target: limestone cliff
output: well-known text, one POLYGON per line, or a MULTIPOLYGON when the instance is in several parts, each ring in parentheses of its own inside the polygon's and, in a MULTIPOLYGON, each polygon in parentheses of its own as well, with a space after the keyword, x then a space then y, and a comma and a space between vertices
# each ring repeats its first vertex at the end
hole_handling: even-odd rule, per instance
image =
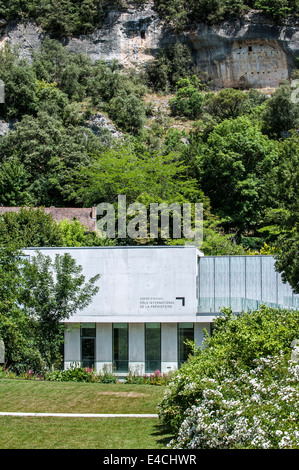
MULTIPOLYGON (((119 10, 111 9, 107 12, 103 26, 89 35, 64 40, 65 47, 72 52, 81 52, 90 56, 92 60, 103 59, 109 61, 116 58, 122 66, 142 66, 154 57, 158 50, 173 42, 178 41, 188 44, 192 49, 196 64, 213 78, 216 87, 254 87, 258 88, 278 86, 281 81, 289 78, 299 54, 299 23, 294 20, 280 26, 272 24, 266 17, 256 11, 251 12, 238 21, 228 21, 221 24, 210 26, 198 24, 183 33, 176 33, 161 20, 153 7, 153 2, 149 2, 138 8, 128 1, 128 7, 119 10)), ((37 50, 46 35, 33 23, 13 23, 0 25, 0 47, 5 43, 20 46, 21 55, 29 57, 32 49, 37 50)))

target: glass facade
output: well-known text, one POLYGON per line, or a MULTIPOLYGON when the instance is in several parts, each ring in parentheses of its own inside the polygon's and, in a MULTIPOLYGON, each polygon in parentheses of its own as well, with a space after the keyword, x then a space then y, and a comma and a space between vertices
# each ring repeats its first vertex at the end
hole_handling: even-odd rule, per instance
POLYGON ((178 326, 178 364, 179 368, 182 363, 187 361, 189 353, 190 353, 190 347, 186 345, 186 340, 194 341, 194 324, 192 323, 179 323, 178 326))
POLYGON ((96 327, 95 323, 86 324, 82 323, 81 326, 81 361, 83 367, 89 367, 93 368, 95 364, 95 357, 96 335, 96 327))
POLYGON ((129 353, 128 342, 128 323, 117 323, 113 325, 113 367, 116 372, 120 372, 127 373, 128 371, 128 357, 129 353))
POLYGON ((237 313, 243 310, 256 309, 262 304, 266 304, 270 307, 283 308, 298 308, 298 303, 299 297, 293 293, 290 285, 283 283, 280 274, 275 271, 275 261, 273 257, 269 256, 217 256, 213 257, 201 257, 198 261, 198 277, 197 281, 198 305, 198 314, 218 314, 223 307, 230 308, 237 313))
POLYGON ((145 326, 145 372, 149 373, 153 372, 157 370, 161 370, 161 323, 146 323, 145 326))

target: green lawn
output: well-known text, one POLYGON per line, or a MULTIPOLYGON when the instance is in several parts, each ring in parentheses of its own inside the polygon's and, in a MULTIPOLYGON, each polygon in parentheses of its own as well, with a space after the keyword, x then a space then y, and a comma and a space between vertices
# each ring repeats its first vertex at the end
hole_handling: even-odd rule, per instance
MULTIPOLYGON (((34 417, 14 417, 0 416, 1 449, 163 449, 171 437, 163 428, 157 418, 76 418, 34 417)), ((124 413, 128 414, 157 413, 157 405, 164 393, 164 387, 142 385, 65 383, 55 382, 33 381, 0 379, 0 411, 14 412, 89 413, 124 413)))
POLYGON ((170 436, 164 433, 157 419, 139 418, 141 419, 128 418, 41 418, 0 417, 1 449, 165 449, 170 436))
POLYGON ((97 413, 125 413, 129 414, 134 413, 157 413, 157 405, 164 393, 164 387, 147 385, 105 384, 97 384, 66 382, 54 382, 26 380, 18 380, 0 379, 0 411, 23 412, 97 413))

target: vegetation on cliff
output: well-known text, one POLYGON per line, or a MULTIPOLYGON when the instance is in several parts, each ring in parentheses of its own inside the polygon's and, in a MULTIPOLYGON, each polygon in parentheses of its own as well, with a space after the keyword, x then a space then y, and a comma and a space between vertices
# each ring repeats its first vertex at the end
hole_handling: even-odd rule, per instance
MULTIPOLYGON (((90 33, 95 29, 101 27, 108 8, 113 7, 117 9, 126 8, 127 4, 135 4, 137 9, 140 5, 148 3, 148 0, 137 0, 129 2, 122 0, 107 1, 103 0, 41 0, 31 0, 27 1, 21 0, 1 0, 0 5, 0 16, 8 21, 15 20, 21 21, 26 20, 33 20, 46 31, 50 32, 56 37, 63 37, 90 33)), ((279 22, 291 15, 298 15, 299 7, 297 0, 187 0, 154 0, 153 4, 160 16, 174 28, 182 30, 191 24, 202 21, 211 23, 215 23, 230 17, 238 18, 251 9, 259 9, 271 17, 274 21, 279 22)))

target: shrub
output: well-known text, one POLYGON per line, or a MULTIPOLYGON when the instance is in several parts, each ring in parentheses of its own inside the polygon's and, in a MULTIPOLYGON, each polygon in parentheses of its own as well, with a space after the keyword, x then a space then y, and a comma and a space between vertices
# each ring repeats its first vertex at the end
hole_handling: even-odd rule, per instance
POLYGON ((221 316, 215 319, 212 337, 206 334, 203 349, 195 348, 193 354, 189 358, 174 375, 159 406, 161 420, 177 433, 185 417, 186 410, 199 403, 198 400, 202 399, 205 388, 205 380, 215 380, 220 383, 219 378, 223 377, 223 371, 229 375, 238 376, 238 371, 249 371, 255 367, 255 361, 263 357, 280 355, 281 350, 286 357, 290 357, 291 351, 291 343, 294 339, 299 338, 299 311, 291 311, 280 309, 274 309, 263 306, 254 312, 243 312, 239 315, 233 315, 230 310, 224 310, 221 316))
POLYGON ((162 374, 158 369, 151 374, 149 375, 142 375, 144 376, 134 373, 129 373, 129 374, 126 378, 125 383, 130 384, 141 384, 152 385, 163 386, 168 385, 171 379, 171 374, 162 374))
POLYGON ((79 382, 84 382, 89 383, 97 381, 97 377, 93 370, 89 368, 83 368, 74 363, 69 369, 63 370, 57 370, 47 373, 45 379, 49 381, 70 382, 68 381, 79 382))
POLYGON ((105 370, 101 373, 97 374, 93 368, 87 367, 84 368, 77 364, 72 364, 70 368, 65 370, 57 370, 47 373, 45 377, 46 380, 51 381, 67 382, 71 381, 75 382, 96 383, 117 383, 117 378, 112 374, 105 370))
POLYGON ((232 88, 228 88, 222 90, 217 93, 208 93, 205 97, 204 108, 207 113, 213 116, 220 121, 227 119, 235 119, 240 115, 244 114, 244 106, 248 99, 247 95, 240 90, 230 89, 232 88))
POLYGON ((101 372, 98 376, 98 380, 99 382, 107 384, 112 383, 117 383, 117 377, 113 374, 108 371, 106 371, 104 370, 102 374, 101 372))
POLYGON ((145 376, 141 376, 135 373, 130 372, 128 376, 126 377, 125 382, 127 384, 144 384, 146 379, 146 377, 145 376))
MULTIPOLYGON (((185 418, 175 439, 169 444, 176 449, 185 448, 199 449, 206 448, 243 448, 282 449, 299 448, 299 433, 297 425, 299 417, 298 401, 299 397, 298 381, 299 377, 299 366, 291 362, 287 363, 284 355, 275 357, 261 358, 256 363, 256 367, 248 372, 243 370, 238 376, 231 374, 227 375, 226 371, 216 379, 207 378, 202 380, 203 393, 202 398, 198 400, 186 411, 185 418)), ((192 383, 185 386, 192 388, 192 383)))
POLYGON ((200 80, 195 76, 193 76, 192 79, 180 79, 177 85, 178 89, 175 97, 169 101, 169 104, 173 115, 180 116, 184 116, 192 120, 198 119, 201 115, 204 101, 204 96, 199 90, 202 86, 200 80))
POLYGON ((194 62, 190 48, 186 45, 176 43, 158 51, 155 59, 148 64, 145 72, 148 85, 153 88, 154 91, 163 92, 170 92, 174 91, 177 83, 180 78, 186 78, 192 76, 194 73, 194 62))
POLYGON ((133 133, 137 133, 141 129, 144 124, 146 116, 145 115, 145 106, 143 102, 139 97, 134 94, 127 94, 123 89, 118 95, 110 100, 108 107, 108 112, 109 116, 120 129, 126 132, 133 133))
POLYGON ((0 379, 2 378, 6 378, 13 379, 17 377, 15 373, 12 370, 8 369, 7 370, 5 366, 1 366, 3 367, 0 367, 0 379))

